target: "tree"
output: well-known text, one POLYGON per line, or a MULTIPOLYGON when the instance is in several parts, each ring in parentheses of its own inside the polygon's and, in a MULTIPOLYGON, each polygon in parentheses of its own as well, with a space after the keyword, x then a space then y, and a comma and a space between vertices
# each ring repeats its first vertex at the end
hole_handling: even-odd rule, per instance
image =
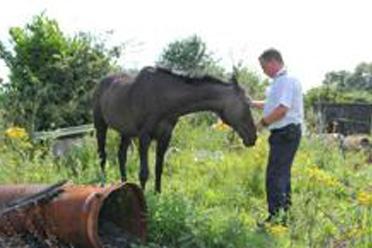
POLYGON ((350 75, 350 73, 346 71, 338 71, 336 72, 332 72, 326 73, 325 78, 323 81, 323 85, 330 86, 332 86, 340 88, 345 88, 346 86, 346 82, 350 75))
POLYGON ((372 90, 372 63, 368 64, 369 63, 361 63, 355 68, 354 72, 342 71, 331 72, 327 73, 323 82, 323 85, 334 86, 339 90, 345 91, 356 90, 372 90))
POLYGON ((368 64, 369 63, 360 63, 356 68, 354 73, 348 78, 346 86, 347 89, 368 90, 371 91, 372 89, 372 63, 368 64))
POLYGON ((217 62, 212 56, 210 52, 207 52, 207 48, 206 43, 203 42, 201 38, 194 34, 193 36, 183 39, 172 42, 164 49, 157 64, 175 71, 180 71, 187 74, 192 75, 202 74, 209 73, 220 76, 224 73, 224 70, 219 66, 217 62))
POLYGON ((90 105, 91 93, 97 80, 115 68, 115 59, 120 56, 119 48, 115 47, 110 49, 106 48, 102 41, 86 33, 80 33, 72 37, 66 37, 60 29, 57 22, 48 18, 43 14, 33 17, 32 22, 23 27, 10 28, 11 49, 7 49, 3 42, 0 42, 0 58, 4 60, 10 71, 10 82, 6 84, 3 94, 3 108, 6 108, 4 117, 7 122, 25 127, 31 131, 38 130, 44 130, 61 127, 84 124, 91 121, 90 105))
POLYGON ((338 71, 332 71, 327 73, 322 83, 322 86, 314 88, 308 91, 305 98, 305 105, 308 110, 315 102, 340 103, 372 103, 372 63, 361 63, 355 68, 354 72, 344 71, 346 70, 338 71))

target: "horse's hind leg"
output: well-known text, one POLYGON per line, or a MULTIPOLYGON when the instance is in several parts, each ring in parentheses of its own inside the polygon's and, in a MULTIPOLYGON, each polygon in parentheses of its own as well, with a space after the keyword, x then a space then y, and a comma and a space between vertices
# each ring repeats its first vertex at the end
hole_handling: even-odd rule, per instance
POLYGON ((151 141, 151 139, 149 135, 148 134, 144 134, 140 136, 139 141, 140 145, 139 143, 140 163, 141 161, 139 177, 142 189, 144 190, 149 175, 148 164, 148 151, 151 141))
POLYGON ((155 182, 155 188, 156 192, 160 193, 161 191, 161 178, 163 169, 163 165, 165 153, 169 145, 169 144, 171 137, 171 133, 167 133, 158 139, 157 143, 156 154, 155 177, 156 175, 155 182))
POLYGON ((98 148, 98 152, 100 160, 101 174, 101 184, 104 185, 106 181, 105 171, 106 155, 105 147, 106 141, 107 128, 107 124, 103 122, 101 122, 98 126, 96 123, 96 135, 98 148))
POLYGON ((130 145, 131 139, 128 138, 123 135, 121 135, 121 140, 118 152, 118 158, 121 177, 122 182, 125 182, 127 178, 126 177, 126 170, 127 152, 128 146, 130 145))

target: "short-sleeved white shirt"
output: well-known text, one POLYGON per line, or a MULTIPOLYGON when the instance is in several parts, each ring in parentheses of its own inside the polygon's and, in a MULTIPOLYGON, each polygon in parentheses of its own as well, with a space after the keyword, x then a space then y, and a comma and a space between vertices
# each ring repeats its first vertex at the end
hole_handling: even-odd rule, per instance
POLYGON ((264 117, 268 116, 274 109, 280 105, 287 106, 288 110, 285 116, 281 119, 277 121, 270 124, 268 128, 271 130, 274 129, 281 128, 291 123, 296 124, 303 124, 303 101, 302 88, 300 82, 296 79, 289 76, 285 70, 280 70, 277 74, 273 79, 273 80, 266 90, 266 98, 263 113, 264 117))

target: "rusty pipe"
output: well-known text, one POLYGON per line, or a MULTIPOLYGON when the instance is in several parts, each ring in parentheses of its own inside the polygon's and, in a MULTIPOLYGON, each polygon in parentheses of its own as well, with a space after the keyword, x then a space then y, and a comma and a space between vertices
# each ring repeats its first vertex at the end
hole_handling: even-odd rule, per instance
MULTIPOLYGON (((52 235, 66 243, 75 245, 79 247, 86 247, 99 248, 103 247, 102 237, 100 234, 102 223, 108 222, 112 223, 121 230, 124 236, 144 242, 146 238, 146 207, 144 197, 141 189, 134 184, 128 183, 124 183, 116 186, 105 187, 74 185, 69 184, 62 186, 62 193, 45 204, 39 204, 25 210, 7 212, 7 213, 0 216, 0 233, 8 235, 12 235, 38 228, 37 223, 41 223, 43 229, 40 233, 44 236, 52 235)), ((4 185, 0 187, 0 207, 22 197, 26 197, 38 193, 46 187, 42 185, 4 185)))

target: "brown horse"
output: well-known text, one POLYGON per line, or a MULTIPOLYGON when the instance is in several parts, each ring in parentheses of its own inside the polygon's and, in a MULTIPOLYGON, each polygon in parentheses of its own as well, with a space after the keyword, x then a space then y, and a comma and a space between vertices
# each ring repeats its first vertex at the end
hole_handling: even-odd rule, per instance
POLYGON ((122 74, 104 78, 97 87, 94 96, 94 124, 96 131, 103 183, 105 182, 105 164, 106 158, 105 143, 107 128, 111 127, 119 132, 121 136, 121 142, 119 147, 118 156, 122 181, 126 181, 126 165, 127 150, 132 138, 139 137, 140 169, 139 178, 143 190, 148 178, 148 150, 151 140, 157 140, 155 174, 155 188, 158 193, 161 189, 161 178, 164 156, 169 144, 173 130, 180 116, 193 112, 202 111, 210 111, 214 112, 237 132, 246 146, 254 146, 256 139, 256 129, 252 118, 248 99, 245 95, 244 91, 235 80, 229 84, 210 76, 194 77, 179 75, 163 68, 144 67, 135 78, 122 74))

